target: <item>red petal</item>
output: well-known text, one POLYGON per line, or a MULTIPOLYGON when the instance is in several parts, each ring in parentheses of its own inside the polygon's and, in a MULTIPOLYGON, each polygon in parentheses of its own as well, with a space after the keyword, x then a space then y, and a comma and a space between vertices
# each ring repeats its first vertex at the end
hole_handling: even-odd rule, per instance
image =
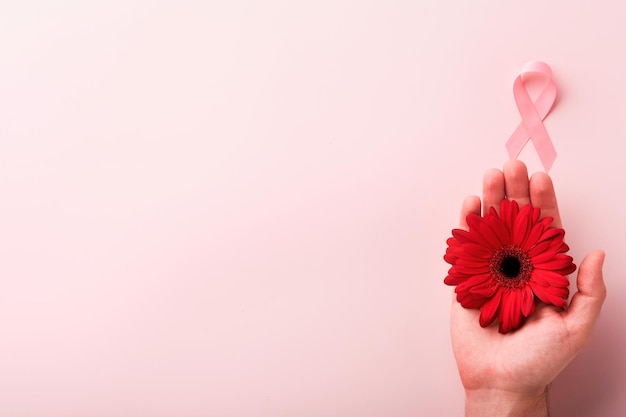
POLYGON ((567 288, 553 287, 546 287, 538 285, 531 280, 529 283, 535 295, 542 301, 548 304, 552 304, 558 307, 564 307, 566 303, 566 298, 568 294, 567 288))
POLYGON ((572 263, 567 267, 557 271, 553 271, 565 276, 573 273, 576 269, 576 265, 572 263))
POLYGON ((467 278, 457 276, 453 275, 447 275, 445 279, 444 278, 444 282, 446 285, 455 286, 465 281, 467 278))
POLYGON ((473 309, 481 308, 485 303, 487 299, 478 295, 472 294, 468 292, 457 292, 457 300, 464 308, 473 309))
MULTIPOLYGON (((499 240, 504 244, 509 244, 511 241, 511 236, 509 231, 505 225, 502 221, 497 215, 494 209, 494 215, 489 216, 486 220, 490 227, 498 237, 499 240)), ((490 208, 493 209, 493 207, 490 208)))
POLYGON ((454 266, 449 269, 448 274, 448 275, 459 279, 464 281, 465 280, 470 278, 474 275, 472 274, 467 274, 461 273, 457 270, 455 266, 454 266))
POLYGON ((467 221, 470 228, 470 233, 474 239, 475 242, 492 250, 494 250, 501 246, 501 243, 497 237, 485 222, 483 218, 474 214, 467 215, 467 221))
POLYGON ((569 269, 573 264, 573 258, 570 256, 562 254, 556 254, 551 257, 553 258, 543 261, 539 261, 536 259, 532 259, 533 264, 536 268, 554 271, 564 269, 569 269))
POLYGON ((485 259, 489 259, 493 256, 493 251, 486 247, 473 243, 467 243, 462 246, 462 248, 467 254, 478 258, 485 259))
POLYGON ((569 287, 569 280, 562 275, 553 271, 537 269, 532 271, 531 280, 544 287, 569 287))
POLYGON ((458 240, 459 244, 460 243, 474 242, 473 241, 469 232, 461 229, 453 229, 452 232, 453 237, 458 240))
POLYGON ((503 199, 500 205, 500 217, 505 225, 506 225, 510 233, 514 232, 513 231, 513 226, 515 223, 516 218, 519 212, 519 207, 516 201, 510 201, 503 199))
POLYGON ((521 306, 521 295, 520 291, 516 289, 512 289, 504 292, 502 298, 498 315, 498 319, 500 323, 499 328, 499 333, 507 333, 519 327, 522 319, 521 306))
POLYGON ((540 208, 534 207, 533 207, 530 215, 531 219, 531 223, 534 224, 538 222, 541 212, 540 208))
POLYGON ((545 216, 540 220, 536 223, 542 225, 545 231, 548 227, 549 228, 553 221, 553 217, 549 216, 545 216))
POLYGON ((541 254, 545 252, 550 248, 551 242, 549 241, 544 241, 539 243, 535 246, 529 250, 529 257, 534 258, 541 254))
POLYGON ((508 243, 505 236, 500 237, 489 225, 488 223, 483 223, 480 228, 479 232, 480 232, 481 236, 487 240, 490 245, 489 248, 496 249, 500 247, 504 244, 508 243))
POLYGON ((530 231, 522 248, 527 251, 535 245, 536 245, 540 237, 544 230, 542 223, 537 223, 532 226, 530 231))
POLYGON ((557 254, 557 253, 550 250, 546 250, 546 251, 537 255, 538 256, 531 257, 531 262, 532 260, 533 265, 540 265, 544 264, 553 260, 557 254))
POLYGON ((452 267, 456 270, 453 272, 464 275, 469 275, 471 276, 480 274, 485 273, 490 271, 489 265, 487 264, 481 267, 471 267, 457 264, 452 267))
POLYGON ((454 265, 459 258, 455 255, 445 254, 443 258, 445 262, 446 262, 449 264, 454 265))
POLYGON ((563 242, 561 244, 557 250, 556 248, 556 252, 560 253, 564 253, 569 251, 569 246, 563 242))
POLYGON ((462 249, 464 248, 460 245, 451 245, 453 246, 448 246, 446 249, 446 253, 451 254, 453 254, 457 256, 461 256, 466 252, 462 249))
MULTIPOLYGON (((461 247, 457 246, 455 247, 448 247, 444 256, 444 259, 446 259, 446 256, 450 258, 458 258, 464 255, 464 252, 461 247)), ((448 262, 452 264, 455 262, 448 262)))
POLYGON ((556 287, 548 287, 548 290, 553 296, 561 298, 565 300, 568 297, 569 293, 569 289, 566 287, 558 287, 554 286, 556 287))
POLYGON ((495 208, 496 207, 491 206, 488 211, 489 217, 501 218, 500 217, 497 212, 495 208))
POLYGON ((457 290, 460 291, 470 291, 474 287, 482 284, 486 281, 491 281, 491 274, 479 274, 481 275, 476 275, 466 280, 462 283, 458 285, 457 290))
POLYGON ((521 293, 521 306, 522 314, 526 317, 528 317, 534 313, 535 309, 534 295, 530 287, 527 285, 522 288, 521 293))
POLYGON ((485 282, 480 285, 475 286, 469 289, 472 294, 476 294, 484 297, 491 298, 497 292, 500 287, 496 284, 490 280, 485 282))
POLYGON ((513 227, 512 240, 513 244, 518 246, 523 247, 525 243, 530 230, 531 224, 531 213, 532 207, 528 204, 521 208, 514 223, 513 227))
POLYGON ((478 268, 482 270, 482 268, 489 268, 489 264, 488 260, 484 259, 479 259, 471 257, 468 258, 464 257, 463 258, 459 258, 456 263, 456 265, 464 267, 473 268, 478 268))
POLYGON ((559 236, 563 237, 564 235, 564 230, 559 228, 549 227, 544 232, 542 236, 540 237, 539 242, 541 242, 555 239, 559 236))
POLYGON ((480 315, 479 320, 481 327, 486 327, 490 325, 494 320, 499 307, 502 294, 502 291, 497 291, 496 294, 483 305, 480 310, 481 311, 480 315))

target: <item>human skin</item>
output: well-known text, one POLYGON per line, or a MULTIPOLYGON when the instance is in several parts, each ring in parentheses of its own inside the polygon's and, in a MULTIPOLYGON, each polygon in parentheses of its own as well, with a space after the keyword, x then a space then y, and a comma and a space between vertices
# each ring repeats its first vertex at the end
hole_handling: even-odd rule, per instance
MULTIPOLYGON (((453 349, 466 397, 466 417, 548 417, 547 387, 556 377, 577 355, 589 341, 606 295, 606 290, 602 274, 604 252, 596 250, 586 256, 579 267, 576 284, 577 290, 568 306, 564 309, 540 303, 536 311, 520 329, 508 334, 499 333, 496 323, 484 329, 478 325, 479 310, 463 308, 454 298, 451 311, 451 336, 453 349)), ((492 206, 498 211, 500 201, 504 198, 517 201, 520 207, 529 203, 541 209, 542 217, 553 216, 552 226, 562 228, 556 197, 551 179, 546 173, 536 173, 529 179, 526 166, 521 161, 508 161, 501 170, 493 169, 485 173, 483 184, 483 199, 473 195, 464 200, 461 211, 460 228, 468 230, 466 220, 467 214, 486 212, 492 206)))

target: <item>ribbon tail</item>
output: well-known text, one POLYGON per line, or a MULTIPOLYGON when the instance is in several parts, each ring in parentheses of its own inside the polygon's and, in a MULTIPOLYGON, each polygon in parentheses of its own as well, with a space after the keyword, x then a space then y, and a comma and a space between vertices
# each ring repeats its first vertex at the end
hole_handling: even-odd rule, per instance
POLYGON ((542 163, 546 172, 548 172, 556 158, 556 151, 552 143, 548 133, 539 115, 534 108, 529 110, 522 122, 530 134, 531 140, 542 163))
POLYGON ((557 154, 552 142, 551 141, 546 132, 546 135, 538 135, 533 137, 532 141, 547 174, 552 166, 556 158, 557 154))
POLYGON ((526 144, 530 138, 523 124, 521 122, 508 140, 505 145, 510 159, 513 160, 517 158, 526 144))

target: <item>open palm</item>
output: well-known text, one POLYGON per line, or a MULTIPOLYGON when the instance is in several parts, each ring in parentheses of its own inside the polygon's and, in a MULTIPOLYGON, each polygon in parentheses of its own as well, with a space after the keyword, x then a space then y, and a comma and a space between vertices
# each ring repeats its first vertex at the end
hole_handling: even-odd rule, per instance
MULTIPOLYGON (((479 310, 464 309, 457 301, 452 302, 451 323, 452 344, 462 382, 467 394, 480 392, 484 394, 510 398, 530 398, 543 396, 546 388, 554 379, 580 351, 588 341, 606 295, 602 274, 603 252, 595 251, 586 256, 580 266, 577 281, 578 290, 574 295, 567 309, 563 310, 550 305, 539 304, 536 311, 520 329, 507 335, 499 333, 496 324, 486 328, 479 327, 479 310)), ((460 227, 467 230, 466 216, 471 213, 480 214, 481 208, 485 212, 491 207, 498 209, 500 201, 504 198, 517 201, 520 207, 530 203, 541 210, 543 216, 553 217, 553 227, 562 227, 555 193, 550 177, 544 173, 535 173, 529 181, 526 165, 518 161, 509 161, 502 171, 492 169, 485 174, 483 186, 483 199, 473 196, 465 199, 461 213, 460 227)))

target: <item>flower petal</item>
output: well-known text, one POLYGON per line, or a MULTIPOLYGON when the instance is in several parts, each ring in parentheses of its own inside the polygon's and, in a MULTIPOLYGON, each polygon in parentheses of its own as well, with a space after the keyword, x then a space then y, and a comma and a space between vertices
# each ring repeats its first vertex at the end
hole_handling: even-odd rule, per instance
POLYGON ((534 294, 542 301, 547 304, 551 304, 561 308, 565 306, 567 297, 569 292, 567 288, 555 287, 546 287, 538 285, 531 280, 529 283, 532 289, 534 294))
POLYGON ((556 252, 560 253, 564 253, 569 251, 570 248, 569 247, 566 243, 562 242, 560 246, 556 250, 556 252))
POLYGON ((553 227, 548 227, 544 232, 540 238, 539 241, 540 242, 551 240, 555 240, 560 235, 562 239, 564 235, 564 230, 562 229, 557 228, 553 227))
POLYGON ((484 267, 487 271, 489 268, 489 263, 488 259, 477 259, 473 257, 462 257, 457 260, 456 265, 459 266, 483 270, 484 267))
POLYGON ((526 251, 530 250, 534 245, 536 245, 540 237, 544 230, 542 223, 538 223, 531 226, 531 229, 522 248, 526 251))
POLYGON ((498 319, 500 323, 499 328, 499 333, 507 333, 519 327, 523 316, 521 306, 521 293, 519 289, 512 289, 503 292, 502 299, 500 305, 500 309, 498 313, 498 319))
POLYGON ((450 264, 455 264, 456 262, 459 258, 458 256, 453 255, 446 253, 443 258, 445 262, 449 263, 450 264))
POLYGON ((491 298, 501 287, 491 280, 488 280, 481 284, 471 287, 469 290, 470 293, 479 295, 484 297, 491 298))
POLYGON ((511 236, 509 231, 505 225, 495 212, 495 208, 491 207, 491 211, 492 209, 494 214, 486 218, 486 221, 489 226, 494 232, 497 236, 500 241, 504 244, 511 244, 511 236))
POLYGON ((486 274, 481 274, 473 276, 460 284, 456 287, 460 291, 467 291, 471 292, 472 288, 478 285, 480 285, 488 281, 492 281, 491 275, 488 273, 484 273, 486 274))
POLYGON ((490 325, 494 320, 499 308, 503 290, 499 290, 501 291, 496 292, 494 296, 490 299, 481 307, 480 312, 479 323, 481 327, 486 327, 490 325))
POLYGON ((533 264, 536 268, 555 271, 562 270, 564 269, 569 270, 573 266, 573 257, 563 254, 555 254, 552 258, 544 261, 539 261, 533 258, 533 264))
POLYGON ((466 275, 470 275, 470 276, 484 273, 489 272, 489 265, 485 263, 485 265, 480 267, 479 266, 473 267, 466 266, 462 265, 459 265, 457 261, 457 264, 452 267, 453 268, 455 273, 463 274, 466 275))
POLYGON ((489 259, 493 256, 493 251, 488 248, 484 246, 473 243, 467 243, 462 246, 462 249, 469 255, 478 258, 485 259, 489 259))
POLYGON ((468 292, 459 291, 455 290, 457 293, 457 300, 464 308, 473 309, 481 308, 488 300, 487 298, 472 294, 468 292))
POLYGON ((540 208, 536 207, 532 207, 532 210, 530 215, 531 219, 531 224, 535 224, 538 223, 541 212, 540 208))
POLYGON ((455 286, 465 281, 468 278, 461 277, 454 275, 450 275, 449 273, 444 280, 444 283, 447 285, 455 286))
POLYGON ((545 262, 550 262, 556 257, 557 253, 553 251, 548 248, 543 252, 540 253, 535 256, 532 256, 531 258, 533 265, 541 265, 547 263, 545 262))
POLYGON ((526 317, 528 317, 534 313, 536 307, 533 293, 530 287, 527 285, 521 289, 521 308, 522 314, 526 317))
POLYGON ((519 207, 516 201, 511 201, 503 199, 500 205, 500 217, 511 233, 513 232, 513 226, 519 211, 519 207))
POLYGON ((476 240, 476 242, 490 249, 490 250, 494 250, 502 245, 502 243, 497 236, 489 226, 488 224, 484 222, 484 219, 474 214, 467 215, 467 221, 470 228, 473 232, 473 236, 476 240))
POLYGON ((460 229, 453 229, 452 232, 453 237, 460 243, 465 243, 474 241, 471 236, 470 232, 460 229))
POLYGON ((540 242, 535 246, 530 249, 528 253, 531 258, 534 258, 541 254, 546 252, 550 247, 551 245, 551 241, 542 241, 544 242, 540 242))
POLYGON ((569 287, 569 281, 567 278, 560 274, 550 270, 534 269, 531 275, 531 280, 544 287, 549 287, 553 286, 558 287, 569 287))
POLYGON ((515 220, 513 227, 512 239, 512 243, 520 247, 523 247, 525 243, 530 230, 531 224, 531 218, 532 206, 528 204, 521 208, 515 220))

